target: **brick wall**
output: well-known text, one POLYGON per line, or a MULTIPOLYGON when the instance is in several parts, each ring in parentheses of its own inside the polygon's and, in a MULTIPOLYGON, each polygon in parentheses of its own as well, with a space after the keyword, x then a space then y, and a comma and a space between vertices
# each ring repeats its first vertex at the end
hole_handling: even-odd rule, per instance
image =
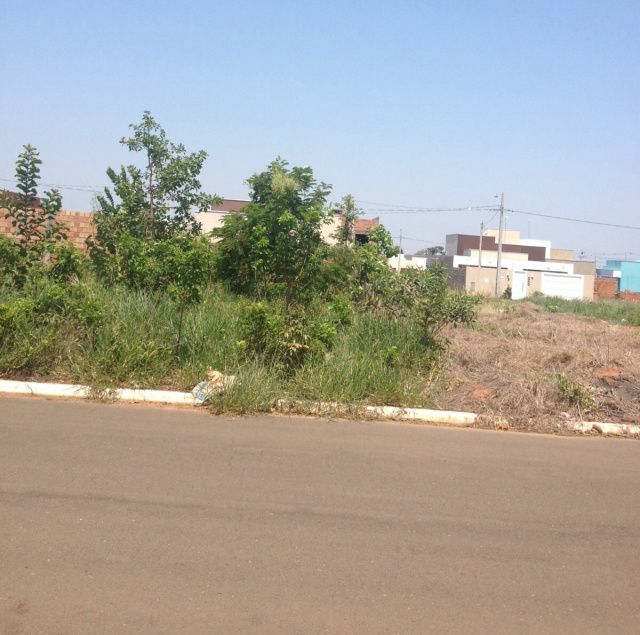
MULTIPOLYGON (((93 227, 91 221, 94 213, 88 212, 60 211, 57 216, 57 221, 67 226, 67 234, 68 240, 74 244, 80 251, 86 252, 86 246, 85 241, 87 237, 93 233, 93 227)), ((9 219, 4 219, 4 210, 0 210, 0 233, 8 236, 12 236, 14 230, 9 219)))
POLYGON ((596 278, 594 281, 594 300, 598 300, 600 298, 614 298, 617 291, 617 279, 613 278, 596 278))
POLYGON ((640 302, 640 292, 622 291, 619 294, 619 298, 623 300, 636 302, 640 302))
POLYGON ((361 234, 365 234, 367 229, 377 227, 379 224, 379 217, 374 219, 356 219, 354 223, 354 233, 357 235, 361 234))

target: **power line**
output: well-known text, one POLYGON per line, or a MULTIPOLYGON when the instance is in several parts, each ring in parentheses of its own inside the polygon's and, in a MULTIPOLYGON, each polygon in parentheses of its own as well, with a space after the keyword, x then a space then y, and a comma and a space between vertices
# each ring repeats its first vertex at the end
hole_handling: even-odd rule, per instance
POLYGON ((524 212, 516 210, 508 209, 508 213, 513 213, 531 216, 543 217, 552 219, 589 224, 619 228, 640 230, 640 227, 636 226, 630 226, 610 223, 565 217, 551 215, 538 213, 524 212))
MULTIPOLYGON (((376 205, 380 208, 361 208, 361 211, 383 215, 390 214, 427 213, 450 212, 477 211, 495 211, 497 206, 481 206, 442 208, 434 208, 411 206, 396 205, 362 201, 362 203, 369 205, 376 205)), ((551 219, 588 224, 626 229, 640 230, 640 226, 634 226, 582 219, 516 210, 512 209, 505 209, 506 212, 530 216, 542 217, 551 219)))
POLYGON ((369 205, 375 205, 381 207, 391 208, 393 210, 437 211, 467 211, 485 209, 495 209, 495 205, 485 206, 468 206, 453 208, 443 208, 420 206, 410 206, 395 204, 389 204, 366 201, 359 201, 359 203, 363 203, 369 205))
MULTIPOLYGON (((98 190, 103 190, 105 186, 76 185, 53 184, 47 183, 39 183, 37 187, 51 187, 61 189, 75 190, 78 191, 94 192, 98 190)), ((10 179, 0 178, 0 181, 5 182, 17 183, 19 181, 15 179, 10 179)))
POLYGON ((385 214, 405 214, 428 213, 453 212, 467 212, 491 209, 491 210, 496 209, 493 207, 489 208, 477 207, 466 207, 462 208, 426 208, 406 209, 402 208, 384 209, 360 208, 358 209, 369 214, 387 215, 385 214))
POLYGON ((416 242, 431 244, 438 245, 442 245, 442 241, 432 241, 420 239, 411 238, 404 236, 403 235, 403 240, 406 240, 416 242))

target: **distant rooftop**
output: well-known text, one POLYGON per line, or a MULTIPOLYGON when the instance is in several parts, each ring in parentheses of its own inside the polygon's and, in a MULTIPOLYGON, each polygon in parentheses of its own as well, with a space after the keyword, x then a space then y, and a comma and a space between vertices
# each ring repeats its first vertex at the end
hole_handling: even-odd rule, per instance
POLYGON ((211 211, 218 212, 230 212, 239 211, 246 205, 251 202, 247 200, 223 199, 220 205, 212 204, 211 211))

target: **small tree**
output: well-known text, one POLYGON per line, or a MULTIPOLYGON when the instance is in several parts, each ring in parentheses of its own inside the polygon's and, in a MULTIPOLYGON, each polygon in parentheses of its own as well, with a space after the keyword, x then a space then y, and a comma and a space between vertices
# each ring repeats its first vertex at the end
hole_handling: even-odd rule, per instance
POLYGON ((134 131, 130 138, 122 138, 120 142, 134 152, 144 152, 146 164, 141 168, 132 165, 122 166, 118 172, 109 167, 106 172, 113 185, 113 193, 106 187, 104 195, 96 197, 101 210, 94 215, 95 235, 88 240, 89 253, 100 276, 111 281, 125 281, 129 286, 144 287, 157 287, 156 273, 149 265, 152 259, 153 243, 182 235, 198 235, 201 229, 191 212, 194 207, 202 211, 210 208, 212 202, 220 201, 219 197, 203 194, 198 177, 207 154, 203 151, 187 154, 183 145, 175 145, 167 139, 165 131, 158 125, 149 112, 145 110, 141 124, 129 126, 134 131))
POLYGON ((338 211, 341 215, 343 219, 343 224, 336 232, 336 237, 340 245, 346 245, 353 244, 355 239, 354 226, 355 228, 355 222, 360 215, 360 210, 357 208, 355 199, 352 195, 348 195, 342 198, 342 204, 338 211))
POLYGON ((32 263, 41 261, 57 242, 66 239, 65 226, 57 221, 56 217, 62 206, 62 198, 56 188, 46 192, 40 202, 37 197, 37 187, 40 176, 40 166, 42 162, 36 149, 30 145, 26 145, 16 161, 17 195, 5 192, 0 203, 5 210, 5 219, 10 219, 16 239, 17 261, 16 271, 23 275, 32 263))
POLYGON ((183 144, 176 145, 167 139, 165 132, 153 118, 149 111, 144 111, 141 124, 130 126, 134 133, 130 138, 123 137, 119 142, 133 152, 142 152, 145 156, 145 165, 141 168, 131 165, 121 167, 119 173, 108 167, 107 174, 113 185, 114 194, 107 187, 103 196, 97 196, 100 210, 96 217, 97 230, 93 245, 111 250, 116 250, 114 242, 120 234, 125 232, 136 238, 161 238, 180 233, 199 234, 200 226, 194 220, 191 211, 194 207, 202 211, 209 209, 212 203, 220 201, 219 197, 203 194, 198 177, 208 153, 203 151, 187 154, 183 144))
POLYGON ((436 246, 430 247, 417 251, 416 255, 420 256, 424 256, 444 254, 444 246, 436 246))
POLYGON ((379 254, 389 258, 395 257, 399 254, 400 250, 394 243, 390 232, 382 225, 378 225, 378 226, 367 229, 366 234, 370 242, 374 244, 379 254))
POLYGON ((251 201, 242 211, 228 215, 222 228, 214 230, 213 235, 222 239, 217 247, 217 268, 219 276, 238 292, 256 291, 264 295, 280 287, 284 292, 287 309, 294 299, 298 299, 318 267, 318 250, 322 242, 321 226, 329 221, 324 205, 331 187, 324 183, 317 183, 310 167, 288 169, 286 161, 278 158, 263 172, 253 176, 247 180, 251 188, 251 201))
POLYGON ((210 241, 204 236, 193 237, 185 234, 181 234, 155 244, 153 251, 153 256, 159 273, 157 286, 166 290, 179 309, 179 322, 175 354, 178 355, 182 336, 184 311, 189 306, 198 304, 202 298, 203 287, 211 278, 213 267, 212 257, 213 253, 210 241))

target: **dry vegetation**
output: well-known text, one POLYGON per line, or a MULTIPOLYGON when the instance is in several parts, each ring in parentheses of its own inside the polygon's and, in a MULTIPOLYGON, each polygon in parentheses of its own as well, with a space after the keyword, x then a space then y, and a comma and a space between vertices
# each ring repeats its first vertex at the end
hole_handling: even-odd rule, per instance
POLYGON ((484 425, 542 431, 564 431, 569 423, 580 420, 631 423, 640 423, 640 327, 614 325, 595 318, 562 313, 551 313, 533 303, 505 303, 499 304, 484 304, 476 328, 452 330, 450 334, 451 346, 447 362, 448 389, 440 394, 437 405, 442 408, 475 412, 482 415, 484 425))

